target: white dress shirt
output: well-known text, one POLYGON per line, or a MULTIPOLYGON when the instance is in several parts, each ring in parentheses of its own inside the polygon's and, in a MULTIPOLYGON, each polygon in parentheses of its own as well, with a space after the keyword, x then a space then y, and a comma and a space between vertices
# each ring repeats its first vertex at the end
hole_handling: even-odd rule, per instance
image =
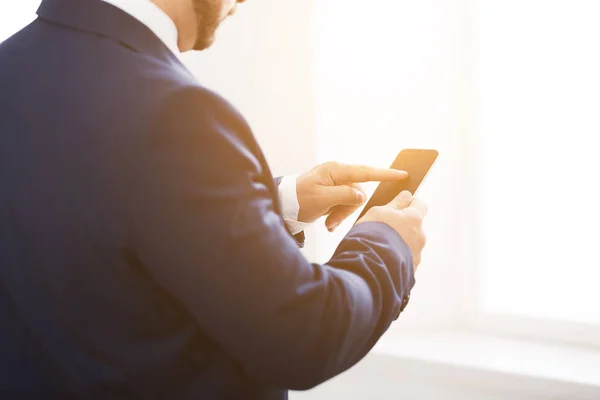
MULTIPOLYGON (((139 21, 149 29, 176 55, 180 54, 178 46, 178 33, 176 25, 170 17, 159 7, 150 0, 102 0, 120 9, 139 21)), ((300 208, 296 189, 296 184, 297 176, 289 176, 283 178, 278 188, 284 220, 289 231, 294 235, 302 231, 311 224, 298 221, 299 209, 300 208)))

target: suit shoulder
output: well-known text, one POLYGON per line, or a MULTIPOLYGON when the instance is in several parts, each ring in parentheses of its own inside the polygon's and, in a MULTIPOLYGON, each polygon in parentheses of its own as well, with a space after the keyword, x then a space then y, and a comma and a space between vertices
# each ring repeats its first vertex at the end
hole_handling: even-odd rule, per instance
POLYGON ((217 92, 202 85, 199 82, 187 82, 178 84, 173 86, 166 92, 165 101, 166 105, 174 104, 181 106, 202 106, 210 108, 214 111, 216 109, 235 114, 241 117, 241 115, 235 106, 217 92))
POLYGON ((210 125, 220 131, 234 132, 240 134, 250 134, 251 130, 246 120, 236 108, 226 99, 214 91, 198 84, 194 84, 178 85, 174 86, 163 94, 162 106, 160 107, 161 117, 170 120, 177 118, 187 121, 193 121, 199 125, 199 127, 210 125))

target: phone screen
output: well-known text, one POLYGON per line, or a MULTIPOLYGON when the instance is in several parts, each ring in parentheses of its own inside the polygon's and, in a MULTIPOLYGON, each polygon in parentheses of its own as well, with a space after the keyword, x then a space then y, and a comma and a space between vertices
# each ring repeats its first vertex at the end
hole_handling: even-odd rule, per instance
POLYGON ((434 163, 438 156, 438 151, 425 149, 406 149, 401 151, 390 168, 407 171, 409 177, 403 181, 387 182, 381 182, 367 204, 362 211, 357 220, 361 218, 370 208, 387 204, 393 200, 397 195, 403 191, 407 190, 414 195, 434 163))

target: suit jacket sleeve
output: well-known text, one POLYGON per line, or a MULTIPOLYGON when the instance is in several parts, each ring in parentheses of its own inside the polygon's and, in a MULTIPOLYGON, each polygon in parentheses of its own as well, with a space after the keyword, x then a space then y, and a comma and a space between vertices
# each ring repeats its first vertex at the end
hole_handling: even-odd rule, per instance
POLYGON ((232 107, 216 94, 200 88, 186 88, 173 93, 165 99, 150 132, 139 142, 139 148, 132 153, 131 215, 133 240, 137 255, 154 279, 186 306, 201 330, 239 361, 246 374, 273 387, 301 390, 312 387, 344 371, 364 357, 401 311, 405 299, 414 283, 411 253, 399 235, 384 223, 364 223, 354 227, 340 244, 331 260, 325 265, 309 263, 299 250, 296 242, 288 233, 274 201, 277 191, 259 148, 246 123, 232 107))

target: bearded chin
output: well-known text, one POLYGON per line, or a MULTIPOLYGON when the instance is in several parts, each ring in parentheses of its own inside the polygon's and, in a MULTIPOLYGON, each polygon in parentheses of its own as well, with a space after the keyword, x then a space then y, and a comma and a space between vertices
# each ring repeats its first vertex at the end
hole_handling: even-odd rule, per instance
POLYGON ((202 51, 208 49, 215 41, 215 37, 214 33, 207 36, 198 36, 198 38, 194 45, 193 49, 197 51, 202 51))
POLYGON ((214 43, 216 31, 220 23, 220 12, 217 6, 218 2, 211 0, 194 0, 196 15, 198 23, 197 37, 193 49, 199 51, 207 49, 214 43))

